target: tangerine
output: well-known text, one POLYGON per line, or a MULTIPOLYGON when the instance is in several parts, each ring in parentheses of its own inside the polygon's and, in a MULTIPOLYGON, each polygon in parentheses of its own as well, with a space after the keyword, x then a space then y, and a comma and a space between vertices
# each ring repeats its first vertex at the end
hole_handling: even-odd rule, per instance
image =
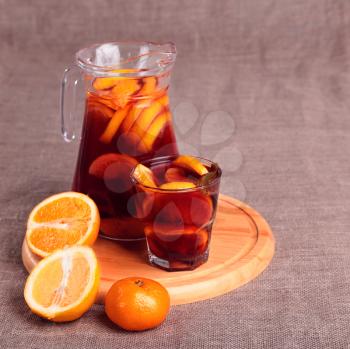
POLYGON ((170 298, 167 290, 159 283, 153 280, 141 277, 129 277, 118 281, 113 284, 106 295, 105 302, 105 311, 110 320, 122 328, 129 331, 142 331, 156 327, 164 321, 168 313, 170 306, 170 298))

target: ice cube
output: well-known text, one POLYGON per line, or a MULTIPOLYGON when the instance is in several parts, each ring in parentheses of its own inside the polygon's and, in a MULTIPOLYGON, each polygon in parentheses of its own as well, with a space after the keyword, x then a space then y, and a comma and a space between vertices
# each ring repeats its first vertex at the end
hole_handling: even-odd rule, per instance
POLYGON ((96 49, 95 64, 99 66, 114 66, 119 64, 120 60, 120 51, 118 46, 114 44, 108 43, 104 44, 103 44, 96 49))

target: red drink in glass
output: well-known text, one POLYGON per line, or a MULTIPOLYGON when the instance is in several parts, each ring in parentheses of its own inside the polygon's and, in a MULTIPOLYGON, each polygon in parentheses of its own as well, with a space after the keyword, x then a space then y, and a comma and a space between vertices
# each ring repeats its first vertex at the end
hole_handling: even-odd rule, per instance
POLYGON ((155 186, 144 181, 142 176, 135 175, 134 181, 138 192, 137 199, 137 214, 144 224, 150 262, 157 266, 170 271, 194 269, 203 263, 208 259, 209 247, 212 227, 215 216, 218 198, 221 170, 216 164, 204 159, 192 158, 200 162, 205 169, 206 173, 202 175, 177 163, 177 157, 165 157, 142 162, 151 170, 155 186))

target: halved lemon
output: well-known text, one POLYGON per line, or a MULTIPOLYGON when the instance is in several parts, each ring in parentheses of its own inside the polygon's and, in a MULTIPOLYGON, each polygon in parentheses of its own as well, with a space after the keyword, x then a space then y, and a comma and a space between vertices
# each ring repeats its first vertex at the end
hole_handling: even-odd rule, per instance
POLYGON ((91 248, 86 246, 75 246, 57 251, 39 262, 32 271, 27 279, 24 291, 25 301, 33 312, 38 315, 51 321, 60 322, 71 321, 77 319, 91 307, 95 300, 98 290, 100 274, 97 260, 95 254, 91 248))
POLYGON ((92 245, 95 241, 98 235, 100 224, 100 217, 98 209, 93 200, 87 196, 83 194, 75 192, 65 192, 51 196, 44 200, 35 207, 30 214, 27 223, 26 240, 30 250, 41 257, 45 257, 57 250, 68 246, 77 245, 92 245))

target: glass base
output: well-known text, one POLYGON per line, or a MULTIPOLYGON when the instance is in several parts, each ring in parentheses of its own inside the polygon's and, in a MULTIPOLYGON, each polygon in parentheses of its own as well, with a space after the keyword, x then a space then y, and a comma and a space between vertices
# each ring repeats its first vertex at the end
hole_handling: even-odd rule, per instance
POLYGON ((174 271, 186 271, 193 270, 205 263, 208 259, 209 253, 208 248, 205 253, 201 255, 191 259, 187 260, 178 260, 180 259, 167 260, 160 258, 156 256, 148 249, 148 254, 149 262, 153 265, 169 272, 174 271))

